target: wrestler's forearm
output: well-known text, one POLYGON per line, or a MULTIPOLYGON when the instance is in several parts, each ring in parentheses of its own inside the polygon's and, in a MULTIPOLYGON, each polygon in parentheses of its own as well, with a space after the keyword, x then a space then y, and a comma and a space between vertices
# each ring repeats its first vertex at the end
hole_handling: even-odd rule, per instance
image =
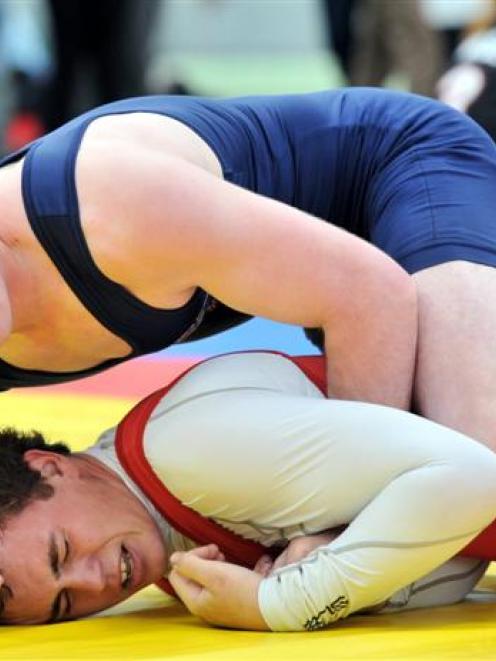
MULTIPOLYGON (((347 461, 353 457, 355 469, 348 474, 354 477, 353 487, 345 494, 342 482, 336 493, 335 508, 340 507, 359 493, 362 501, 368 503, 338 538, 296 565, 289 565, 261 582, 259 594, 259 604, 263 617, 272 630, 289 630, 318 628, 358 611, 384 603, 398 590, 427 574, 454 555, 487 524, 493 516, 495 462, 493 455, 480 445, 450 430, 409 414, 382 407, 333 402, 335 414, 328 419, 327 426, 333 437, 334 455, 330 456, 327 471, 333 484, 339 485, 339 471, 346 470, 347 461), (390 478, 380 491, 370 483, 384 469, 390 478), (368 429, 366 442, 358 443, 353 430, 368 429), (332 478, 334 463, 338 470, 332 478)), ((467 580, 480 567, 472 563, 467 580)))
POLYGON ((294 363, 277 355, 252 353, 225 356, 203 363, 185 378, 168 414, 166 435, 163 416, 152 418, 147 427, 147 457, 159 475, 167 470, 168 482, 178 498, 191 503, 205 516, 223 516, 218 521, 269 546, 282 538, 289 540, 302 533, 329 529, 350 521, 349 527, 335 541, 299 566, 293 564, 260 582, 258 597, 259 613, 253 601, 256 579, 251 572, 220 563, 215 564, 207 611, 192 604, 194 612, 220 625, 251 627, 260 614, 273 630, 296 630, 323 625, 387 600, 398 590, 422 577, 457 553, 494 518, 496 495, 496 455, 478 443, 412 414, 389 407, 325 399, 294 363), (250 616, 248 620, 239 608, 245 600, 250 616), (193 456, 194 480, 183 479, 190 474, 193 456))
POLYGON ((387 279, 377 278, 376 283, 370 282, 362 296, 348 302, 338 315, 334 315, 324 327, 327 361, 328 395, 333 398, 377 403, 407 410, 410 405, 417 340, 417 298, 414 284, 410 277, 398 267, 387 279))

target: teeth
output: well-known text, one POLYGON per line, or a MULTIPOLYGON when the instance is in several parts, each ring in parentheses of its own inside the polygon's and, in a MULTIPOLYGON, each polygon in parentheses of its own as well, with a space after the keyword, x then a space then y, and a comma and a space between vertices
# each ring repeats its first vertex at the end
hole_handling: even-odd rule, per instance
POLYGON ((121 584, 124 588, 125 583, 127 579, 127 566, 124 558, 121 554, 120 567, 121 580, 121 584))
POLYGON ((120 562, 120 567, 121 587, 126 588, 129 582, 131 575, 131 563, 129 555, 126 550, 122 547, 120 562))

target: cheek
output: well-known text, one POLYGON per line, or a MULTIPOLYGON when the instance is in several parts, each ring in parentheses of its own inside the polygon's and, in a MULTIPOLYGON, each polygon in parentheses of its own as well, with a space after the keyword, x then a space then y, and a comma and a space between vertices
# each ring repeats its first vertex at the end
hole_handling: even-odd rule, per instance
POLYGON ((119 598, 112 598, 105 594, 88 597, 84 595, 78 595, 71 617, 72 619, 76 619, 89 616, 103 611, 121 602, 123 600, 119 598))
POLYGON ((78 499, 78 503, 74 502, 73 510, 78 514, 69 518, 68 524, 73 531, 88 541, 98 542, 118 536, 131 534, 148 535, 155 526, 146 510, 138 502, 138 507, 134 500, 119 498, 111 499, 107 494, 99 498, 97 492, 84 499, 78 499))
POLYGON ((17 530, 15 535, 10 536, 6 535, 0 551, 0 567, 4 573, 6 584, 12 588, 15 596, 11 602, 7 601, 6 612, 8 618, 18 623, 37 622, 45 618, 50 609, 50 605, 47 601, 47 595, 51 594, 50 574, 46 560, 47 556, 46 545, 41 546, 39 540, 36 535, 31 535, 17 530))
POLYGON ((66 498, 62 501, 64 510, 59 513, 64 518, 69 535, 73 538, 73 542, 86 548, 105 545, 108 541, 124 539, 132 537, 139 543, 144 552, 160 561, 163 555, 163 543, 161 534, 147 510, 135 496, 127 490, 117 490, 111 494, 100 481, 88 482, 80 487, 64 494, 66 498))

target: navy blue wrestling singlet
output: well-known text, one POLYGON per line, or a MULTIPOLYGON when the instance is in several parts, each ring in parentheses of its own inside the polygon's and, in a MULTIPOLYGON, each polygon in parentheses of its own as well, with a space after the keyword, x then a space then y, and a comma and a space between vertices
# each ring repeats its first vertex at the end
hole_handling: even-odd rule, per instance
MULTIPOLYGON (((130 344, 134 356, 164 348, 174 342, 212 333, 246 319, 246 315, 227 309, 199 289, 186 305, 175 310, 158 310, 138 300, 119 284, 107 279, 93 261, 81 229, 75 178, 75 161, 84 132, 92 121, 105 115, 139 112, 161 114, 175 119, 191 128, 211 147, 221 163, 225 180, 295 207, 340 226, 379 247, 410 272, 453 260, 467 260, 496 267, 496 149, 488 135, 470 119, 445 105, 418 96, 375 89, 354 88, 303 95, 253 97, 219 100, 184 97, 147 97, 117 102, 92 110, 3 160, 1 166, 23 157, 23 199, 29 221, 36 236, 73 292, 101 324, 130 344)), ((0 361, 0 388, 66 381, 95 372, 122 361, 118 358, 84 371, 59 373, 19 369, 0 361)))

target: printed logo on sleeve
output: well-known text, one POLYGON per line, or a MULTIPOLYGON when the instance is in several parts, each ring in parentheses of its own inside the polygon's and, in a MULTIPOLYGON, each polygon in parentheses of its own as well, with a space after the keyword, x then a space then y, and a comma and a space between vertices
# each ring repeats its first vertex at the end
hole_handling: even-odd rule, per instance
POLYGON ((329 623, 339 619, 339 613, 346 609, 349 605, 349 599, 343 595, 339 595, 338 597, 328 604, 316 615, 307 620, 304 625, 305 630, 311 631, 325 627, 329 623))

